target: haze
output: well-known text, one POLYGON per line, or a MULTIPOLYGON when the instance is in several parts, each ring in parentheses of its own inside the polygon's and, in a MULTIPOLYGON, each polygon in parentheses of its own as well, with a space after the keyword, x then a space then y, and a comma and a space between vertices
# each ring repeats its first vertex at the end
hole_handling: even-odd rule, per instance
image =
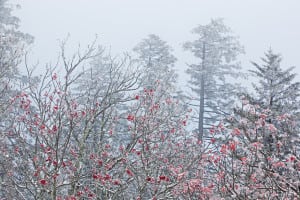
POLYGON ((174 48, 178 61, 176 65, 179 72, 183 72, 191 57, 190 53, 182 51, 182 43, 193 39, 193 35, 189 32, 199 24, 207 24, 211 18, 225 18, 225 24, 232 28, 235 34, 239 36, 241 43, 245 46, 246 53, 241 59, 244 68, 250 68, 249 60, 259 61, 265 51, 271 46, 275 52, 283 54, 283 67, 297 66, 296 71, 299 75, 300 71, 299 49, 300 43, 300 23, 299 2, 295 0, 276 1, 272 0, 228 0, 224 1, 218 0, 186 0, 182 1, 166 0, 153 0, 149 1, 141 0, 71 0, 16 0, 22 7, 14 13, 21 19, 21 30, 35 36, 35 43, 32 49, 32 60, 38 60, 43 63, 56 60, 58 52, 58 39, 64 39, 70 33, 70 43, 75 45, 79 43, 86 44, 92 41, 97 33, 99 38, 98 42, 116 54, 131 50, 141 39, 152 33, 157 34, 174 48))

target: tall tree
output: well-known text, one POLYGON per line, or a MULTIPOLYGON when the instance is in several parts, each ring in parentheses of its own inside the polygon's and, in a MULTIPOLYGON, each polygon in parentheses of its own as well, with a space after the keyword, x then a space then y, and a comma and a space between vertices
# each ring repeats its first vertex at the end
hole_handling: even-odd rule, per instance
POLYGON ((281 64, 282 58, 280 54, 276 54, 270 49, 265 53, 265 57, 262 60, 263 64, 259 64, 255 62, 251 62, 256 69, 250 70, 253 75, 258 78, 258 84, 252 84, 257 94, 257 99, 262 107, 269 109, 280 114, 295 112, 299 109, 300 83, 294 81, 296 74, 291 72, 295 67, 291 67, 285 70, 281 68, 281 64))
POLYGON ((143 39, 133 50, 137 55, 137 59, 142 69, 143 73, 141 77, 141 81, 143 86, 147 88, 152 88, 156 85, 157 81, 162 82, 165 90, 174 90, 176 80, 177 76, 174 69, 174 65, 177 59, 172 54, 172 48, 164 41, 159 38, 160 37, 151 33, 147 38, 143 39))
POLYGON ((296 74, 291 72, 295 67, 291 67, 285 70, 281 68, 281 63, 282 59, 280 55, 275 53, 270 49, 265 54, 265 58, 262 58, 263 64, 259 64, 252 62, 255 69, 249 71, 258 79, 258 84, 252 84, 258 96, 254 99, 258 105, 267 110, 273 114, 269 114, 267 120, 269 123, 273 123, 277 130, 281 130, 276 134, 264 134, 263 136, 265 145, 268 149, 270 154, 274 153, 276 146, 276 141, 282 141, 285 136, 289 139, 286 142, 284 153, 286 154, 291 153, 290 146, 293 146, 299 148, 299 135, 297 131, 292 132, 288 133, 285 126, 278 123, 276 123, 278 116, 283 117, 287 115, 289 116, 293 116, 293 120, 299 122, 299 106, 300 86, 300 82, 295 81, 296 74))
POLYGON ((203 140, 203 136, 207 129, 222 118, 233 104, 234 98, 234 92, 239 86, 230 82, 228 78, 231 77, 237 77, 240 66, 236 59, 239 54, 243 53, 243 49, 236 37, 232 35, 231 30, 225 25, 221 19, 216 20, 211 20, 210 24, 197 26, 192 32, 197 35, 198 39, 194 41, 185 43, 184 48, 192 52, 197 59, 199 59, 199 63, 189 65, 186 73, 190 75, 189 85, 192 91, 197 95, 196 102, 191 105, 198 107, 198 116, 195 117, 198 124, 198 135, 200 140, 203 140))
POLYGON ((0 98, 0 112, 4 110, 6 106, 8 97, 7 97, 9 88, 12 87, 12 79, 15 78, 18 73, 17 65, 21 62, 22 57, 24 54, 24 47, 28 44, 33 40, 32 36, 23 33, 18 30, 19 26, 19 22, 20 20, 16 17, 12 15, 12 13, 14 6, 9 4, 7 0, 0 0, 0 90, 3 94, 0 98))
POLYGON ((12 138, 7 137, 7 133, 12 129, 12 124, 16 119, 18 112, 13 113, 11 105, 13 97, 16 92, 16 88, 18 75, 18 67, 25 52, 24 49, 25 46, 32 41, 32 37, 19 31, 18 29, 19 25, 19 19, 11 14, 15 7, 13 5, 9 4, 7 0, 0 0, 0 94, 1 92, 0 101, 0 170, 0 198, 7 198, 7 194, 12 193, 13 189, 8 187, 7 186, 8 190, 4 189, 4 188, 9 181, 9 174, 13 173, 18 174, 18 172, 11 171, 11 166, 10 157, 8 152, 14 147, 9 145, 9 141, 12 138))
POLYGON ((21 56, 24 54, 24 46, 33 41, 33 37, 27 34, 25 34, 18 30, 19 26, 19 22, 20 20, 16 17, 12 15, 13 7, 12 5, 9 5, 7 0, 0 0, 0 71, 0 78, 13 76, 17 72, 16 68, 20 61, 21 56))

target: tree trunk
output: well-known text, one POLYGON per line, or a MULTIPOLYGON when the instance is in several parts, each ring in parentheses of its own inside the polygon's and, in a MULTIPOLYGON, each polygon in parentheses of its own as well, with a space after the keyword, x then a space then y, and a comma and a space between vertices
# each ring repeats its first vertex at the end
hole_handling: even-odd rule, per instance
POLYGON ((200 96, 199 113, 199 121, 198 128, 199 132, 198 139, 202 141, 203 139, 203 132, 204 130, 203 126, 204 122, 204 76, 202 73, 201 78, 201 83, 200 96))
POLYGON ((204 102, 205 86, 204 88, 205 80, 204 76, 205 62, 205 43, 203 44, 202 55, 202 63, 201 68, 202 68, 200 84, 200 97, 199 112, 199 116, 198 131, 199 131, 198 135, 198 139, 201 141, 203 141, 204 127, 204 102))

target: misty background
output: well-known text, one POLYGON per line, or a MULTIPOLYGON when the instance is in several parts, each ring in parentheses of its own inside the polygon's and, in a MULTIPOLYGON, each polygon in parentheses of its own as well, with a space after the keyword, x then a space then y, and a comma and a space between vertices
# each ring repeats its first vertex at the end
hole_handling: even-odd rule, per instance
POLYGON ((239 36, 240 42, 244 45, 246 54, 240 57, 243 69, 247 69, 251 67, 250 61, 260 62, 260 57, 271 47, 275 53, 280 53, 283 57, 282 68, 287 68, 291 66, 296 66, 295 73, 300 74, 299 48, 300 44, 300 24, 299 1, 295 0, 276 1, 272 0, 246 0, 242 1, 236 0, 223 1, 219 0, 187 0, 183 1, 165 0, 128 0, 124 1, 118 0, 34 0, 15 0, 10 2, 19 4, 22 9, 15 10, 14 14, 22 20, 20 30, 35 36, 35 41, 31 48, 30 63, 34 63, 38 60, 41 66, 49 62, 55 62, 59 52, 59 40, 63 40, 70 34, 68 45, 75 48, 70 53, 76 50, 79 43, 83 46, 94 40, 96 33, 98 37, 98 42, 115 55, 131 51, 133 47, 149 34, 156 34, 174 48, 174 54, 178 59, 175 65, 179 76, 179 82, 183 83, 188 76, 184 73, 187 63, 192 63, 195 59, 191 53, 183 50, 181 45, 185 42, 193 40, 196 36, 191 33, 191 29, 200 24, 207 24, 213 18, 223 18, 226 25, 232 29, 235 35, 239 36))

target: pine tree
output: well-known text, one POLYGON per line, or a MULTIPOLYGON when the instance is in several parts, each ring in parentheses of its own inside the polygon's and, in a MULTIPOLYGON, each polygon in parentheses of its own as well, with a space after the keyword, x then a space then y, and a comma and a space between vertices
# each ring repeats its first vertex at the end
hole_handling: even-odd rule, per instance
POLYGON ((177 76, 174 69, 174 65, 177 59, 171 53, 172 49, 166 42, 162 40, 156 35, 151 34, 139 43, 133 50, 137 56, 137 60, 144 74, 141 77, 141 84, 146 88, 154 88, 157 82, 161 82, 163 87, 164 87, 165 91, 169 91, 174 90, 177 76))
POLYGON ((258 96, 257 99, 261 106, 265 108, 265 109, 269 109, 279 114, 294 113, 298 111, 299 107, 300 86, 300 82, 294 82, 296 74, 291 72, 296 67, 291 67, 285 70, 281 68, 280 63, 281 65, 282 58, 279 54, 275 54, 271 49, 266 53, 264 58, 262 58, 263 64, 257 64, 256 62, 252 62, 255 69, 250 71, 254 76, 258 78, 259 82, 258 84, 252 84, 258 96))
POLYGON ((235 84, 229 82, 228 77, 239 77, 238 70, 240 69, 240 65, 236 60, 239 54, 243 53, 243 49, 236 37, 233 36, 231 30, 227 27, 226 27, 221 19, 213 20, 207 25, 200 25, 191 32, 197 35, 198 39, 194 41, 185 43, 184 48, 192 52, 197 59, 199 59, 199 63, 189 65, 186 73, 190 75, 189 85, 191 89, 197 96, 194 100, 197 102, 191 104, 198 108, 198 116, 196 118, 198 125, 198 129, 199 139, 202 140, 205 132, 213 125, 222 118, 233 105, 235 91, 239 87, 235 84))
MULTIPOLYGON (((9 198, 13 195, 15 199, 25 198, 20 196, 14 196, 15 192, 12 187, 6 187, 12 182, 12 177, 17 176, 19 180, 22 177, 20 172, 16 171, 11 172, 13 164, 7 152, 10 152, 15 146, 16 140, 10 139, 10 135, 8 133, 11 129, 11 124, 16 121, 18 114, 17 112, 11 112, 11 106, 14 95, 17 91, 16 85, 19 83, 18 78, 18 66, 20 63, 25 52, 24 47, 32 41, 32 37, 19 31, 19 19, 11 14, 15 7, 16 6, 9 4, 7 0, 0 0, 0 94, 1 92, 0 101, 0 148, 2 153, 0 155, 0 199, 9 198)), ((27 171, 26 167, 22 165, 21 168, 27 171)))
POLYGON ((288 128, 277 123, 279 117, 284 118, 288 116, 295 121, 295 127, 299 126, 299 106, 300 86, 300 82, 294 81, 296 74, 292 72, 295 67, 291 67, 285 70, 281 68, 281 64, 282 58, 280 54, 275 54, 270 48, 263 59, 262 57, 263 64, 252 63, 255 69, 249 71, 258 79, 258 84, 252 84, 258 96, 254 99, 260 107, 270 112, 267 119, 268 122, 274 124, 279 133, 275 134, 264 134, 264 142, 265 146, 268 146, 270 153, 274 152, 278 141, 282 141, 284 137, 289 138, 285 144, 285 150, 284 155, 290 153, 291 153, 291 147, 296 148, 296 151, 299 151, 299 135, 296 130, 295 132, 288 131, 288 128))
POLYGON ((12 12, 14 7, 8 4, 7 0, 0 0, 0 79, 14 76, 17 71, 17 65, 20 63, 22 55, 24 54, 24 47, 28 44, 33 41, 33 37, 18 30, 19 26, 19 21, 20 21, 17 17, 13 16, 11 12, 12 12))
POLYGON ((9 4, 7 0, 0 0, 0 92, 3 94, 0 98, 0 112, 2 112, 6 109, 6 105, 9 98, 8 95, 10 93, 9 88, 11 88, 18 74, 18 68, 17 68, 20 63, 25 52, 23 48, 31 42, 32 42, 33 38, 32 36, 23 33, 18 30, 19 26, 19 22, 20 20, 16 17, 11 14, 15 6, 9 4))

